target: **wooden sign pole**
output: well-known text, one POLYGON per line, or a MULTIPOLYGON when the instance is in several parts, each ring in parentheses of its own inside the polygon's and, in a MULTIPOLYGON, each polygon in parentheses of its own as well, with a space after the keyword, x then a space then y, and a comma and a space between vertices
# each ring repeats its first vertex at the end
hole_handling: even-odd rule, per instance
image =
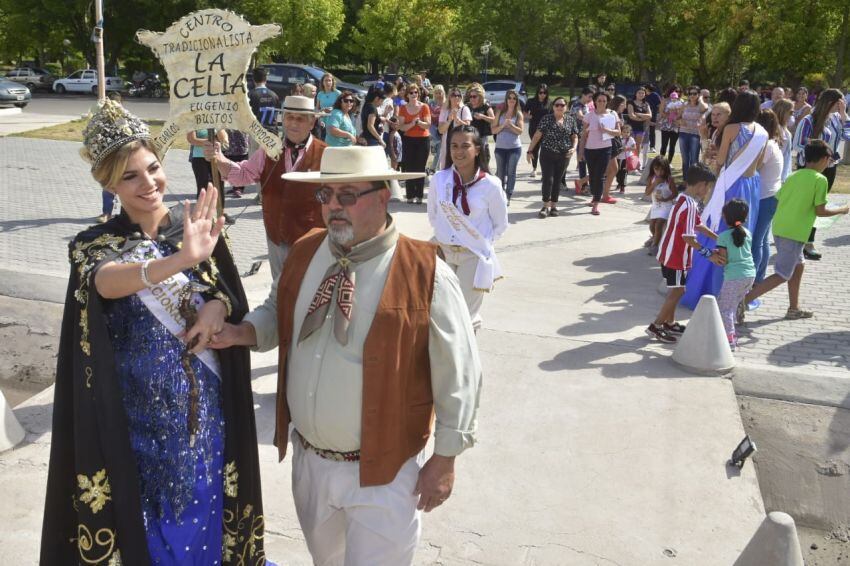
MULTIPOLYGON (((224 209, 224 194, 223 185, 217 165, 215 162, 211 163, 212 177, 212 182, 218 191, 217 213, 216 217, 220 217, 223 213, 224 209)), ((216 135, 216 128, 208 128, 207 131, 208 142, 215 144, 217 140, 216 135)))

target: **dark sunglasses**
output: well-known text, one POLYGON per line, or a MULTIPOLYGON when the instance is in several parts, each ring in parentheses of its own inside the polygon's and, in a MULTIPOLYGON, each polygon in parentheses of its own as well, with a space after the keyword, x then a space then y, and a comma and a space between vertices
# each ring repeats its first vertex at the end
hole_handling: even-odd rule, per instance
POLYGON ((567 104, 560 102, 562 103, 556 103, 552 106, 559 107, 565 107, 566 105, 567 104))
POLYGON ((451 93, 450 96, 453 97, 460 97, 463 96, 459 93, 451 93))
POLYGON ((352 99, 343 99, 342 102, 345 103, 354 103, 354 100, 352 99))
POLYGON ((690 96, 699 95, 699 92, 697 91, 692 91, 688 93, 690 96))
POLYGON ((549 93, 546 91, 538 91, 537 94, 540 95, 542 94, 545 95, 549 93))
MULTIPOLYGON (((380 187, 375 187, 359 192, 353 192, 337 193, 336 198, 339 204, 344 207, 352 206, 357 203, 358 198, 364 195, 386 189, 386 185, 380 187)), ((331 203, 335 193, 332 188, 324 186, 316 190, 315 195, 316 200, 322 204, 327 205, 331 203)))

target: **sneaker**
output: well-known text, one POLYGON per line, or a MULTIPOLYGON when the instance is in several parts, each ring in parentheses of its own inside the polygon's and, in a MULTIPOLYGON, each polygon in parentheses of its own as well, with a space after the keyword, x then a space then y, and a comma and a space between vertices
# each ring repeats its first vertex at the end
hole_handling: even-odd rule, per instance
POLYGON ((548 209, 548 215, 551 217, 555 217, 559 216, 559 213, 557 209, 558 208, 552 207, 548 209))
POLYGON ((738 347, 738 343, 736 334, 733 332, 727 335, 727 339, 731 350, 735 352, 738 347))
POLYGON ((510 207, 511 199, 509 195, 506 200, 506 206, 509 207, 510 207))
POLYGON ((547 217, 547 207, 544 206, 539 212, 538 215, 539 218, 544 219, 547 217))
POLYGON ((649 256, 657 256, 659 247, 655 245, 651 245, 649 248, 648 253, 649 256))
POLYGON ((645 331, 647 335, 665 343, 676 343, 677 341, 676 337, 675 337, 662 328, 658 327, 653 323, 648 326, 645 331))
POLYGON ((650 237, 644 242, 643 247, 648 248, 652 246, 654 238, 652 237, 650 237))
POLYGON ((407 198, 406 201, 407 204, 412 204, 414 203, 414 199, 410 198, 407 198))
POLYGON ((813 318, 814 312, 809 310, 799 309, 795 309, 789 308, 786 313, 785 319, 790 320, 804 319, 813 318))
POLYGON ((414 199, 414 203, 417 204, 422 204, 423 201, 422 198, 417 197, 417 198, 414 199))
POLYGON ((532 170, 529 177, 531 178, 529 179, 537 179, 536 170, 532 170))
POLYGON ((803 253, 805 259, 814 261, 818 261, 822 258, 822 254, 816 251, 814 247, 810 248, 804 248, 803 253))
POLYGON ((595 216, 599 216, 600 214, 599 210, 594 206, 591 211, 591 214, 595 216))
POLYGON ((663 323, 662 328, 667 332, 671 334, 676 334, 680 335, 685 333, 686 326, 677 322, 671 324, 663 323))
POLYGON ((747 304, 747 311, 752 311, 756 310, 762 305, 762 301, 759 299, 754 299, 754 300, 747 304))

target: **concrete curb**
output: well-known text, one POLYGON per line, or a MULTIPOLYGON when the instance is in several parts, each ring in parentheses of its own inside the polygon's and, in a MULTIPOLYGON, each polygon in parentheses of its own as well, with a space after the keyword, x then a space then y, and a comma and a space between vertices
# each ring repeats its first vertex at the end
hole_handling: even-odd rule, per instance
POLYGON ((22 113, 22 109, 15 107, 13 108, 0 108, 0 117, 6 116, 17 115, 22 113))
POLYGON ((64 304, 68 282, 67 278, 49 275, 43 275, 0 269, 0 296, 6 296, 14 298, 64 304))
POLYGON ((764 366, 745 365, 736 367, 731 374, 732 382, 736 395, 840 408, 850 410, 850 379, 826 375, 819 375, 806 372, 771 368, 764 366))

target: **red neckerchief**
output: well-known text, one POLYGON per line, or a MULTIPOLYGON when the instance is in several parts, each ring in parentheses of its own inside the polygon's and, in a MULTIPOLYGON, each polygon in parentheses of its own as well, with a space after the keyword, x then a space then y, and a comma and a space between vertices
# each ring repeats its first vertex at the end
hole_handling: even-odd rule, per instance
POLYGON ((454 182, 452 194, 452 201, 456 206, 459 194, 461 198, 461 207, 464 214, 468 216, 470 215, 470 210, 467 198, 467 190, 478 181, 485 177, 486 173, 480 169, 477 170, 476 174, 471 182, 464 184, 460 175, 454 167, 452 167, 453 178, 454 182))

